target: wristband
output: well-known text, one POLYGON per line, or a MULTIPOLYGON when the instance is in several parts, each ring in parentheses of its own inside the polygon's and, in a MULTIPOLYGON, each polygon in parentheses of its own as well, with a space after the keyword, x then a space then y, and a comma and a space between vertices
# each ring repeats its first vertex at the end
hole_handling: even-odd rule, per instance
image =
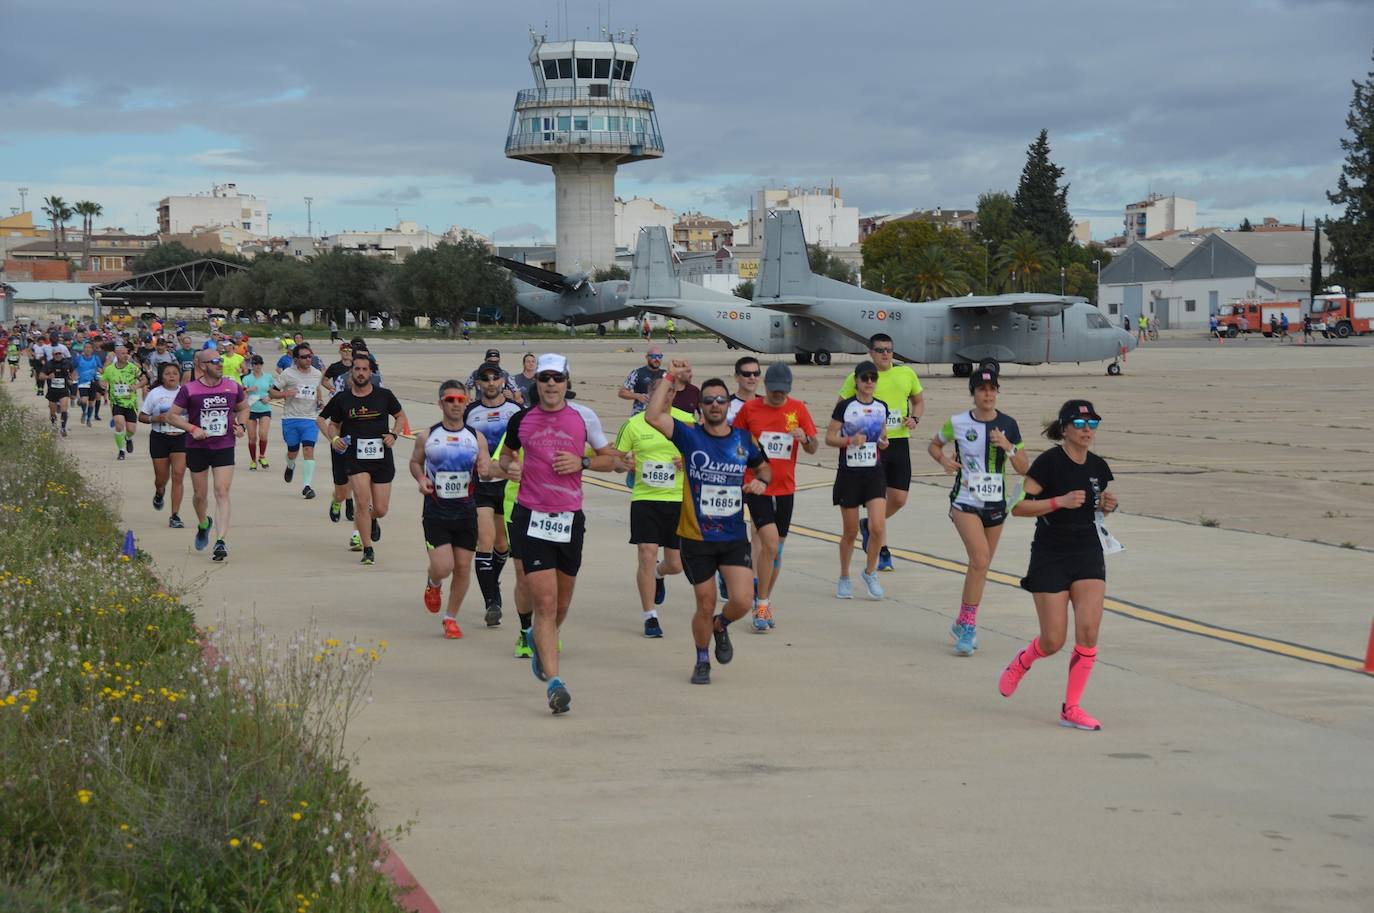
POLYGON ((336 436, 331 439, 331 445, 336 444, 342 440, 341 436, 336 436))
POLYGON ((1058 510, 1057 498, 1053 497, 1050 500, 1051 512, 1058 510))

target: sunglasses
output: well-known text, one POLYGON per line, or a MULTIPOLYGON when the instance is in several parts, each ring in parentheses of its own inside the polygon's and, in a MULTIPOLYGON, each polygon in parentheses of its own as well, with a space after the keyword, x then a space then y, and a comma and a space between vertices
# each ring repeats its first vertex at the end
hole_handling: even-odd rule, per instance
POLYGON ((536 376, 537 381, 543 383, 561 383, 567 380, 567 374, 546 372, 536 376))
POLYGON ((466 396, 457 394, 450 394, 442 397, 442 402, 447 403, 462 403, 466 402, 466 396))
POLYGON ((876 354, 890 354, 894 352, 893 347, 875 347, 869 350, 876 354))
POLYGON ((309 359, 313 357, 313 353, 309 352, 304 352, 295 356, 296 359, 309 359))
POLYGON ((651 354, 646 356, 646 360, 662 360, 663 355, 657 354, 651 354))
POLYGON ((717 395, 713 396, 701 396, 699 402, 701 406, 716 404, 728 404, 730 397, 727 395, 717 395))
POLYGON ((223 360, 217 357, 217 358, 206 359, 204 363, 214 365, 221 365, 223 360))
POLYGON ((1071 421, 1072 427, 1081 430, 1085 428, 1092 429, 1098 429, 1101 419, 1088 419, 1076 418, 1071 421))
POLYGON ((877 374, 871 373, 866 373, 857 376, 858 381, 865 382, 876 382, 878 378, 877 374))
POLYGON ((737 372, 738 376, 749 378, 757 377, 761 376, 762 371, 757 370, 753 371, 741 371, 737 372))

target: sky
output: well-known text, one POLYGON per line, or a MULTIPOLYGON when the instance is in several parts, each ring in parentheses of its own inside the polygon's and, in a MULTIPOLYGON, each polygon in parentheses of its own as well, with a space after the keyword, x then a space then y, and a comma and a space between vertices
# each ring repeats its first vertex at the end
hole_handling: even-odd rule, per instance
POLYGON ((649 196, 678 212, 693 210, 738 220, 760 187, 835 186, 864 215, 928 208, 971 208, 985 190, 1014 191, 1029 143, 1048 128, 1053 160, 1066 169, 1070 210, 1100 239, 1119 232, 1124 205, 1154 192, 1197 199, 1200 224, 1228 227, 1271 215, 1287 222, 1333 212, 1325 197, 1339 173, 1352 85, 1374 69, 1374 0, 1158 0, 1148 3, 1001 0, 937 3, 698 0, 694 4, 516 0, 482 5, 424 0, 312 3, 296 0, 162 3, 128 0, 114 8, 85 0, 2 0, 0 14, 6 64, 0 87, 0 214, 20 205, 18 187, 28 187, 28 209, 51 194, 103 204, 102 224, 152 232, 157 200, 230 182, 268 202, 273 234, 304 234, 310 195, 315 234, 381 228, 408 218, 439 232, 457 224, 511 245, 554 237, 553 177, 547 167, 505 159, 503 148, 516 91, 531 86, 529 29, 557 37, 596 38, 602 25, 636 31, 641 58, 633 84, 652 92, 666 149, 663 159, 624 165, 617 175, 618 196, 649 196))

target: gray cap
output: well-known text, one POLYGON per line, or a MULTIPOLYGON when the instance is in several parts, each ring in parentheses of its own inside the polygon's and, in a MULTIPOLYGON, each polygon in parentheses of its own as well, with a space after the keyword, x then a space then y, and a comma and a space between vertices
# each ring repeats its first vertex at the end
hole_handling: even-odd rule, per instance
POLYGON ((770 392, 777 392, 790 393, 792 386, 792 372, 786 364, 780 362, 771 364, 767 369, 764 380, 765 389, 770 392))

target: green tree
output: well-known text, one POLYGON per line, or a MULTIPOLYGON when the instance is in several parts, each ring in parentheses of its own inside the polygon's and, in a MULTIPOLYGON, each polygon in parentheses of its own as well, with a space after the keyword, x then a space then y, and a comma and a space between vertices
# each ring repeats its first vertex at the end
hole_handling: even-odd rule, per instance
POLYGON ((205 293, 205 303, 207 308, 218 309, 228 313, 239 311, 250 313, 263 310, 263 287, 252 277, 251 272, 237 272, 229 276, 216 278, 206 284, 205 293))
POLYGON ((1242 221, 1238 229, 1241 232, 1253 232, 1253 226, 1247 216, 1242 221))
POLYGON ((204 259, 216 259, 244 266, 251 266, 251 261, 244 257, 235 253, 219 252, 212 254, 193 250, 178 242, 160 243, 129 263, 128 267, 133 273, 138 274, 165 269, 204 259))
POLYGON ((810 268, 813 273, 831 278, 845 283, 854 284, 857 279, 857 275, 853 267, 826 249, 817 244, 807 245, 810 268))
POLYGON ((465 238, 455 244, 445 242, 433 249, 416 252, 402 264, 394 286, 396 298, 402 313, 411 317, 422 314, 434 318, 445 318, 451 323, 451 333, 466 315, 499 313, 503 320, 512 320, 516 306, 513 286, 505 272, 490 262, 487 248, 478 240, 465 238))
POLYGON ((1039 239, 1042 246, 1051 250, 1056 249, 1069 238, 1073 225, 1067 206, 1068 184, 1061 188, 1059 183, 1065 171, 1051 161, 1047 130, 1042 128, 1036 141, 1028 147, 1027 158, 1013 201, 1013 217, 1012 226, 1015 231, 1030 231, 1039 239))
POLYGON ((1008 287, 1015 291, 1037 291, 1041 288, 1040 279, 1051 265, 1051 255, 1042 243, 1039 237, 1029 230, 1021 230, 1007 240, 997 260, 996 268, 1008 281, 1008 287))
POLYGON ((1012 196, 1004 191, 987 191, 978 196, 976 208, 976 222, 975 237, 981 242, 990 242, 993 252, 1013 234, 1014 204, 1012 196))
POLYGON ((628 280, 630 276, 629 272, 622 267, 617 265, 606 266, 599 268, 593 272, 592 278, 594 282, 598 282, 618 280, 628 280))
POLYGON ((55 252, 59 258, 64 256, 62 248, 66 240, 66 224, 75 213, 61 196, 49 196, 43 200, 44 205, 43 211, 50 219, 55 252))
POLYGON ((326 318, 332 316, 341 326, 345 324, 345 309, 363 314, 376 310, 398 310, 391 289, 391 281, 400 270, 398 266, 376 258, 334 249, 309 260, 308 264, 313 276, 314 307, 326 318))
POLYGON ((914 220, 888 223, 866 239, 863 245, 863 283, 866 288, 887 294, 902 295, 910 286, 911 266, 918 262, 928 247, 942 248, 950 257, 953 269, 962 274, 967 287, 972 288, 972 277, 983 277, 985 248, 962 229, 937 225, 931 222, 914 220))
POLYGON ((1310 293, 1309 298, 1309 314, 1316 295, 1320 294, 1322 290, 1322 261, 1320 245, 1321 237, 1321 218, 1314 218, 1314 233, 1309 280, 1310 293))
POLYGON ((1350 135, 1339 140, 1346 157, 1334 192, 1327 192, 1328 201, 1345 208, 1339 217, 1327 220, 1327 230, 1335 276, 1349 289, 1365 289, 1374 286, 1374 71, 1370 71, 1364 82, 1352 82, 1354 93, 1345 123, 1350 135))
POLYGON ((969 279, 947 247, 937 244, 931 244, 919 250, 913 261, 906 265, 900 287, 903 297, 909 300, 920 301, 965 295, 970 289, 969 279))
POLYGON ((310 264, 279 254, 258 258, 250 270, 250 275, 260 290, 262 307, 267 312, 288 313, 298 319, 303 312, 313 309, 316 303, 315 288, 315 275, 310 264))
POLYGON ((103 207, 98 203, 90 201, 79 201, 73 207, 74 213, 82 216, 83 234, 83 245, 82 268, 87 270, 91 269, 90 264, 90 238, 93 228, 94 219, 103 213, 103 207))
POLYGON ((741 281, 735 286, 732 293, 735 297, 751 300, 753 299, 755 290, 755 282, 751 279, 741 281))

